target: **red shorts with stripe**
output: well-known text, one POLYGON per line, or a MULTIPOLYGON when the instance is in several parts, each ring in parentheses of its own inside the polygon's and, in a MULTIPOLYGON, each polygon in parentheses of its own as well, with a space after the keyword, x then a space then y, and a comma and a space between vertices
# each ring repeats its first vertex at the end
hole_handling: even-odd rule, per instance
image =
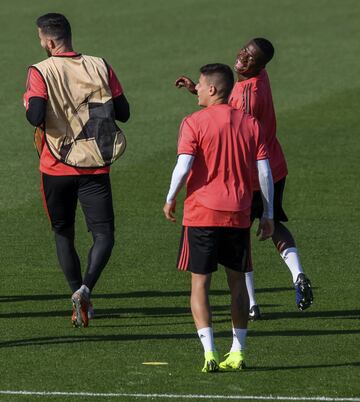
POLYGON ((218 263, 235 271, 244 272, 250 270, 251 264, 250 228, 216 227, 196 227, 184 226, 181 237, 177 267, 180 270, 188 271, 199 274, 208 274, 217 270, 218 263))

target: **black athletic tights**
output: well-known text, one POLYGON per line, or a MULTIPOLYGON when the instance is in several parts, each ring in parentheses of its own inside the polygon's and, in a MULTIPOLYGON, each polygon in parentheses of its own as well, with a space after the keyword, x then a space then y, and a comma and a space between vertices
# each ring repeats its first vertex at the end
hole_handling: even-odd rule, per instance
POLYGON ((82 278, 81 267, 79 258, 75 248, 74 241, 75 238, 74 227, 72 227, 64 230, 55 232, 55 239, 58 258, 61 267, 72 291, 75 292, 83 284, 87 286, 91 291, 93 289, 109 259, 114 245, 114 237, 113 232, 103 233, 92 232, 93 240, 93 244, 88 255, 88 264, 83 280, 82 278))

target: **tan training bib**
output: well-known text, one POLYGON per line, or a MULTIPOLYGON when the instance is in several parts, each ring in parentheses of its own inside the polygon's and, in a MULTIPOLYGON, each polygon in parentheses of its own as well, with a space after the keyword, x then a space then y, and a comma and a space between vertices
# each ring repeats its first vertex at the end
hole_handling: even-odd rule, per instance
MULTIPOLYGON (((126 139, 121 129, 116 125, 111 91, 108 82, 108 72, 107 67, 103 59, 91 56, 79 55, 74 57, 53 56, 33 66, 41 73, 47 86, 48 97, 44 131, 45 140, 53 156, 58 160, 70 166, 82 168, 96 168, 110 165, 124 153, 126 146, 126 139)), ((37 142, 37 135, 42 132, 38 130, 34 140, 37 142)))

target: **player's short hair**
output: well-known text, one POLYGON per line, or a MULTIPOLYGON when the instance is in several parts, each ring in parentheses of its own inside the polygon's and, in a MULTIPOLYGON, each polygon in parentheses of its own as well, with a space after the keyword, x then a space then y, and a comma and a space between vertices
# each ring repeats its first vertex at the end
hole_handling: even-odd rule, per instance
POLYGON ((55 13, 49 13, 44 15, 37 18, 36 23, 37 27, 40 28, 43 33, 50 36, 55 40, 60 41, 71 42, 71 27, 69 22, 65 16, 61 14, 55 13))
POLYGON ((220 97, 227 99, 231 93, 234 83, 234 78, 232 70, 229 66, 224 64, 218 63, 209 64, 205 65, 200 68, 200 73, 205 76, 211 80, 213 85, 215 86, 220 97))
POLYGON ((263 53, 264 57, 263 61, 265 65, 273 58, 275 50, 271 42, 268 40, 264 38, 256 38, 252 41, 258 46, 262 53, 263 53))

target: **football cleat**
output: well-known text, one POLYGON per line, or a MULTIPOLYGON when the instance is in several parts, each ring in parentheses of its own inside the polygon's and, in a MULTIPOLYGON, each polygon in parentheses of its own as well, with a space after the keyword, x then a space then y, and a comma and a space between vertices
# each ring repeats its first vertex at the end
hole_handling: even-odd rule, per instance
POLYGON ((89 318, 88 317, 88 313, 89 305, 90 301, 88 297, 85 293, 78 290, 73 294, 71 299, 72 301, 73 307, 72 322, 74 327, 87 327, 89 318))
POLYGON ((214 372, 218 371, 219 369, 219 356, 217 352, 218 351, 209 351, 204 354, 205 360, 204 366, 202 370, 203 373, 214 372))
MULTIPOLYGON (((95 315, 95 313, 92 302, 89 303, 88 312, 88 319, 94 319, 95 315)), ((73 308, 72 317, 71 322, 72 320, 72 324, 75 328, 77 325, 76 326, 77 319, 76 312, 75 308, 73 308)))
POLYGON ((89 319, 93 319, 95 317, 95 313, 92 302, 90 300, 88 308, 88 317, 89 319))
POLYGON ((72 324, 75 328, 76 326, 77 319, 76 312, 76 311, 74 307, 73 306, 72 312, 72 316, 71 318, 72 324))
POLYGON ((244 356, 243 352, 239 351, 233 351, 235 352, 230 352, 225 355, 226 359, 219 364, 220 371, 240 371, 245 369, 246 367, 244 360, 244 356))
POLYGON ((257 320, 261 318, 261 315, 260 310, 258 305, 254 305, 250 308, 249 313, 249 320, 253 321, 257 320))
POLYGON ((310 307, 313 302, 313 294, 310 280, 302 273, 301 272, 298 276, 296 281, 294 285, 295 289, 296 303, 297 307, 302 311, 310 307))
MULTIPOLYGON (((90 301, 88 309, 88 319, 94 319, 95 315, 95 313, 92 302, 90 301)), ((77 311, 73 308, 72 316, 72 320, 73 326, 76 326, 75 323, 77 319, 76 312, 77 311)))

